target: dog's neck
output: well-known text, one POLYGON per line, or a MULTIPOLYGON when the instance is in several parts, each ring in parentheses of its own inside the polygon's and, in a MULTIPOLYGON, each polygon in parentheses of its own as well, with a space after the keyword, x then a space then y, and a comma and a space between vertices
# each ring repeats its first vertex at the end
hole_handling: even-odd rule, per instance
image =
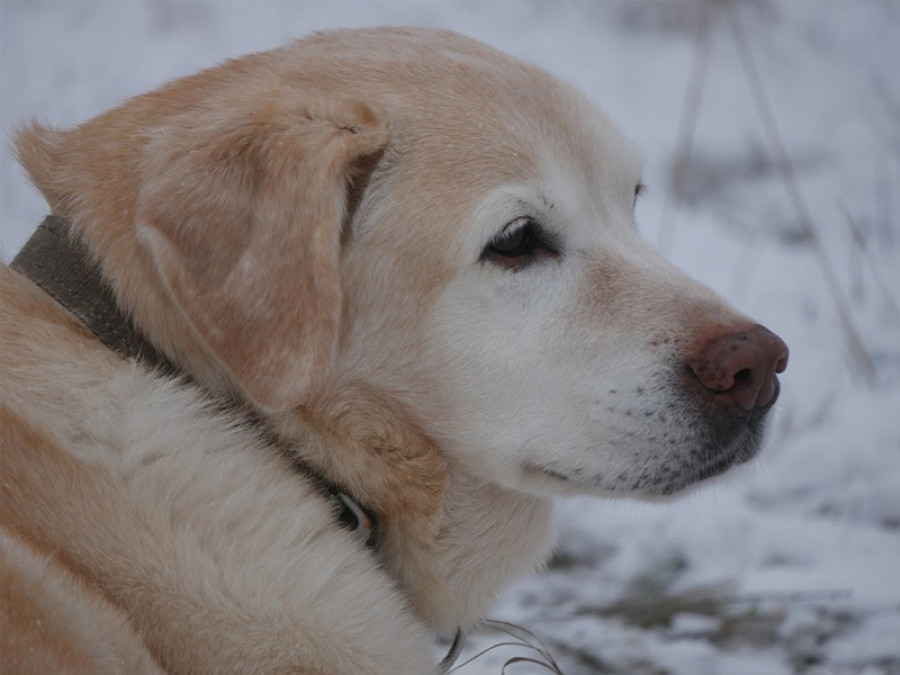
MULTIPOLYGON (((528 571, 546 556, 550 540, 550 500, 505 490, 482 480, 444 455, 403 413, 402 406, 386 401, 383 395, 359 385, 335 385, 332 396, 321 395, 313 405, 259 422, 259 417, 243 409, 264 434, 271 435, 334 504, 341 525, 359 535, 373 548, 407 593, 415 609, 428 624, 445 633, 476 622, 499 591, 517 575, 528 571)), ((11 265, 29 277, 78 318, 106 346, 167 376, 197 381, 175 365, 142 334, 118 304, 101 271, 63 219, 48 217, 11 265)), ((240 407, 235 398, 225 404, 240 407)), ((221 400, 221 391, 212 395, 221 400)))
POLYGON ((468 627, 482 618, 496 596, 516 577, 531 571, 547 556, 551 542, 552 500, 504 489, 484 480, 429 441, 402 412, 379 395, 368 397, 365 389, 340 388, 344 395, 315 407, 272 419, 273 427, 309 463, 360 495, 379 513, 382 526, 381 559, 409 597, 420 616, 437 631, 450 632, 458 626, 468 627), (347 397, 355 401, 354 412, 347 413, 347 397))
MULTIPOLYGON (((192 376, 176 366, 150 342, 136 326, 130 316, 122 311, 110 287, 104 279, 100 267, 92 260, 88 249, 78 238, 67 221, 52 215, 46 218, 9 265, 32 280, 72 314, 108 348, 165 376, 193 381, 192 376)), ((352 497, 350 493, 312 468, 298 462, 298 467, 308 475, 327 498, 335 503, 338 521, 344 528, 353 532, 371 548, 378 546, 379 525, 376 515, 352 497)), ((246 409, 235 399, 229 399, 225 405, 241 408, 240 412, 251 423, 259 425, 260 421, 253 412, 246 409)))

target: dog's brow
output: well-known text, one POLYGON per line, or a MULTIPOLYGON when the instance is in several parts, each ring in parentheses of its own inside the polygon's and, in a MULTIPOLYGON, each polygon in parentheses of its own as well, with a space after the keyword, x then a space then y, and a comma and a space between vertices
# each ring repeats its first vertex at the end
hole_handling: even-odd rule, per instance
POLYGON ((543 212, 554 212, 556 208, 555 202, 547 195, 541 191, 535 191, 533 199, 529 199, 520 195, 511 195, 509 202, 512 208, 523 213, 520 215, 539 215, 543 212))

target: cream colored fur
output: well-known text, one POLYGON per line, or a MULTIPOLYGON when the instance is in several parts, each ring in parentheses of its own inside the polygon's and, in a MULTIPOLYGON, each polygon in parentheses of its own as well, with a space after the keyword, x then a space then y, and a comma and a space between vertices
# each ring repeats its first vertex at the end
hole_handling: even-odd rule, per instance
MULTIPOLYGON (((631 209, 640 168, 623 139, 583 96, 539 70, 451 32, 381 29, 330 33, 230 62, 137 98, 69 132, 31 126, 17 136, 19 157, 55 213, 68 219, 95 255, 118 298, 147 336, 201 385, 196 387, 151 374, 108 350, 30 281, 2 270, 2 550, 22 551, 2 579, 21 589, 20 575, 52 577, 40 600, 48 622, 71 613, 96 611, 99 651, 174 673, 428 673, 434 669, 433 634, 474 624, 509 581, 540 564, 550 549, 550 496, 557 494, 660 494, 684 487, 661 478, 673 464, 691 467, 695 412, 666 368, 712 332, 750 325, 709 291, 672 268, 636 239, 631 209), (378 514, 384 533, 378 559, 337 525, 327 503, 291 463, 292 455, 317 468, 378 514), (523 216, 539 220, 561 240, 567 252, 514 272, 484 259, 482 252, 506 225, 523 216), (276 448, 210 402, 225 395, 243 399, 281 440, 276 448), (669 406, 669 421, 649 421, 629 411, 644 405, 669 406)), ((3 657, 28 662, 27 649, 3 657)))
POLYGON ((20 675, 48 675, 54 673, 66 673, 74 675, 103 675, 115 673, 142 675, 162 675, 162 671, 155 663, 123 612, 106 601, 47 554, 41 554, 8 532, 0 531, 0 671, 20 675))

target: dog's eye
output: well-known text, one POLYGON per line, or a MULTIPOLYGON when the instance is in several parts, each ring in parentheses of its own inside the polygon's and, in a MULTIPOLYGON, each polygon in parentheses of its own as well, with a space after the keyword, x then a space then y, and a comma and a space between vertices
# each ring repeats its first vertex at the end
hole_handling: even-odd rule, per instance
POLYGON ((558 255, 558 250, 551 238, 535 220, 529 217, 520 217, 507 224, 494 240, 489 243, 482 254, 480 260, 490 262, 511 269, 519 269, 542 254, 558 255))
POLYGON ((633 207, 635 207, 638 200, 642 195, 644 195, 647 189, 645 183, 639 182, 635 187, 634 192, 633 203, 633 207))

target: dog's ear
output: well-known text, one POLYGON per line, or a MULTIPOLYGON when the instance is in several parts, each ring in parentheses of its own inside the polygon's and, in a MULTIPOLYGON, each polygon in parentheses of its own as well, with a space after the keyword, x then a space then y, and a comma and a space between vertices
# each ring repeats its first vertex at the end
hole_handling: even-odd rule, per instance
POLYGON ((148 253, 165 288, 198 337, 259 407, 280 411, 298 404, 328 369, 336 352, 341 314, 339 264, 342 230, 358 198, 360 171, 370 170, 388 142, 384 116, 360 102, 303 103, 291 106, 282 101, 277 104, 255 104, 252 110, 213 111, 199 116, 196 111, 173 120, 150 141, 141 168, 141 186, 135 214, 139 240, 148 253))

